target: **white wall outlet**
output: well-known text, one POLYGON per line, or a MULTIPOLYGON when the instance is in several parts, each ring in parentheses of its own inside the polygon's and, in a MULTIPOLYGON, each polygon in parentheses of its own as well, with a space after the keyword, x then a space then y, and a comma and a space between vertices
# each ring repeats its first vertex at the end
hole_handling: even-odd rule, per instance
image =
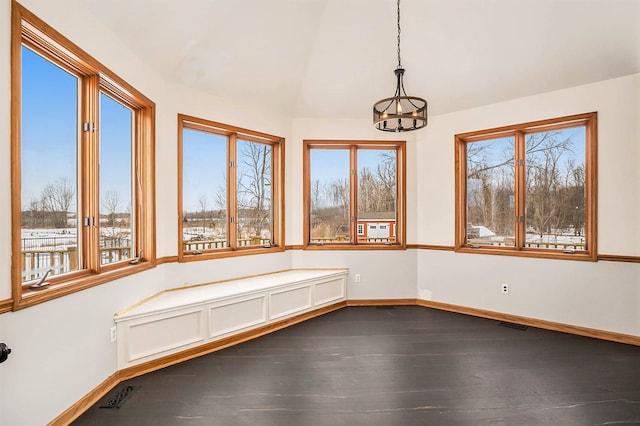
POLYGON ((110 330, 110 336, 111 342, 115 342, 117 339, 117 331, 116 326, 112 326, 110 330))
POLYGON ((501 291, 503 294, 507 294, 509 292, 509 288, 508 284, 501 284, 501 291))
POLYGON ((359 274, 355 274, 354 279, 356 283, 360 283, 361 281, 361 275, 359 274))

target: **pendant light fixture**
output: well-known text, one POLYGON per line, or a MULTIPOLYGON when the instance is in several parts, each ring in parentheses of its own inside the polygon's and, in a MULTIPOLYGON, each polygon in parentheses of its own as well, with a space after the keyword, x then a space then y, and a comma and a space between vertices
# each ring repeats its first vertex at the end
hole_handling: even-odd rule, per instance
POLYGON ((405 70, 402 66, 401 62, 400 47, 400 0, 397 0, 397 27, 398 31, 397 40, 397 45, 398 65, 394 72, 397 80, 395 93, 393 97, 383 99, 375 103, 373 107, 373 122, 377 129, 382 131, 397 132, 411 131, 427 126, 427 100, 417 97, 407 96, 403 83, 403 77, 405 70))

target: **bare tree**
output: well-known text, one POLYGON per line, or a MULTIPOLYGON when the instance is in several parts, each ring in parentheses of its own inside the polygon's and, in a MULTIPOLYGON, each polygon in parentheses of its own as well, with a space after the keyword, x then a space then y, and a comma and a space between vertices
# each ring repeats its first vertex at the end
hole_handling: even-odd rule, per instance
MULTIPOLYGON (((101 212, 105 217, 105 222, 100 224, 100 239, 101 247, 131 247, 130 233, 131 233, 129 220, 123 223, 121 215, 122 212, 121 207, 122 201, 120 193, 114 190, 107 190, 101 200, 101 212)), ((114 260, 110 256, 109 261, 114 260)), ((129 205, 126 210, 130 210, 129 205)), ((111 252, 109 256, 113 255, 111 252)))
POLYGON ((48 213, 52 220, 53 227, 60 228, 67 228, 67 218, 69 211, 71 205, 75 199, 75 188, 70 179, 63 177, 52 183, 46 185, 43 189, 41 195, 41 202, 44 210, 48 213))
POLYGON ((28 207, 22 213, 22 226, 25 228, 35 228, 44 226, 45 219, 45 215, 44 208, 41 201, 33 197, 29 202, 28 207))
POLYGON ((396 207, 396 157, 395 152, 385 152, 380 155, 381 159, 376 168, 376 186, 378 193, 378 202, 377 211, 394 211, 396 207))
POLYGON ((562 220, 561 216, 560 201, 557 195, 559 191, 560 179, 558 167, 558 163, 561 153, 556 150, 544 151, 542 158, 529 159, 527 166, 527 224, 535 229, 542 239, 543 234, 551 234, 553 229, 557 229, 559 224, 562 220))
POLYGON ((566 191, 561 174, 561 159, 567 153, 571 152, 571 137, 560 138, 561 132, 542 132, 528 135, 526 140, 527 148, 527 202, 526 209, 527 225, 533 227, 542 239, 544 234, 555 235, 561 232, 562 225, 565 221, 566 209, 563 195, 566 191))
POLYGON ((391 157, 386 154, 381 154, 381 161, 375 167, 374 172, 368 167, 363 167, 360 171, 358 178, 359 189, 358 198, 358 208, 359 212, 386 212, 395 211, 396 195, 396 183, 395 164, 394 157, 391 157))
POLYGON ((570 211, 568 215, 570 218, 570 225, 572 226, 574 235, 579 236, 584 235, 585 215, 585 195, 586 173, 583 165, 575 167, 570 167, 568 171, 568 187, 570 191, 566 205, 570 211))
POLYGON ((239 223, 239 230, 248 236, 261 234, 269 226, 271 214, 271 181, 272 177, 271 162, 272 149, 270 145, 250 142, 242 145, 239 168, 239 172, 237 187, 239 216, 243 216, 243 219, 247 219, 247 223, 239 223))
POLYGON ((322 190, 323 192, 322 186, 319 180, 317 178, 311 182, 311 197, 310 201, 312 210, 314 210, 321 207, 322 190))
POLYGON ((121 201, 120 193, 116 191, 112 190, 107 190, 102 201, 103 212, 106 216, 108 226, 112 227, 116 227, 116 219, 119 212, 121 201))
POLYGON ((373 212, 378 210, 378 203, 379 187, 375 177, 368 167, 363 167, 360 171, 358 178, 359 189, 358 196, 358 212, 373 212))
POLYGON ((337 207, 330 222, 332 226, 333 234, 334 235, 347 233, 349 227, 350 205, 350 187, 348 179, 337 179, 332 181, 328 189, 330 198, 333 206, 337 207))
POLYGON ((200 212, 199 217, 200 215, 200 224, 202 229, 201 233, 203 237, 206 235, 206 231, 208 211, 208 198, 206 194, 201 194, 198 200, 199 208, 200 212))
POLYGON ((467 143, 467 221, 469 225, 481 225, 487 227, 495 233, 501 235, 512 236, 514 231, 513 210, 514 166, 514 152, 513 145, 509 144, 497 153, 498 144, 495 148, 490 142, 467 143))

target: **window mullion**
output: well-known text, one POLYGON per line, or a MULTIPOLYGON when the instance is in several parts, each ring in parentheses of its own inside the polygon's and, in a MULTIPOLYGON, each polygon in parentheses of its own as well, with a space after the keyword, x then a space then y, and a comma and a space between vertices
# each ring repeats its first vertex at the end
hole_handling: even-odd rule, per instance
POLYGON ((357 231, 358 203, 357 197, 358 181, 357 147, 353 145, 350 150, 350 180, 349 184, 350 188, 350 211, 349 224, 351 244, 357 244, 357 231))
POLYGON ((100 218, 99 213, 99 184, 98 180, 99 148, 99 136, 96 130, 99 126, 98 120, 99 84, 97 75, 82 78, 82 88, 80 112, 81 116, 79 168, 80 173, 79 182, 79 195, 81 214, 78 220, 82 222, 82 237, 81 244, 83 269, 98 273, 100 268, 99 225, 100 218))
POLYGON ((133 204, 132 209, 133 213, 132 224, 132 252, 129 256, 133 258, 139 257, 141 261, 145 256, 144 249, 147 246, 144 241, 145 237, 142 231, 144 229, 142 213, 143 211, 143 192, 142 188, 143 176, 143 169, 141 159, 143 158, 142 141, 144 138, 144 122, 141 118, 142 110, 136 109, 133 116, 132 137, 133 138, 132 145, 132 198, 133 204))
POLYGON ((406 184, 405 175, 406 159, 404 145, 396 147, 396 224, 395 243, 406 241, 406 225, 404 220, 400 220, 398 219, 406 217, 405 206, 401 200, 406 200, 406 184))
POLYGON ((517 250, 521 250, 525 247, 526 233, 525 205, 526 189, 526 157, 525 136, 523 132, 517 131, 515 134, 515 170, 514 207, 515 216, 514 220, 515 232, 515 246, 517 250))
POLYGON ((237 207, 237 163, 237 136, 235 133, 228 136, 228 172, 227 183, 228 205, 228 219, 229 223, 228 230, 228 246, 236 250, 238 248, 237 241, 237 218, 238 214, 237 207))
POLYGON ((597 139, 597 116, 594 112, 589 118, 585 124, 585 190, 584 223, 584 230, 589 239, 585 239, 586 243, 586 249, 590 252, 593 260, 597 260, 597 250, 595 249, 597 240, 597 223, 596 219, 597 213, 597 196, 598 192, 597 187, 597 147, 596 143, 597 139))
POLYGON ((303 219, 304 233, 304 244, 307 245, 311 243, 311 213, 312 209, 311 202, 311 172, 310 168, 311 160, 310 161, 311 153, 311 146, 307 141, 303 141, 303 189, 303 200, 304 215, 303 219))
POLYGON ((272 192, 271 194, 273 211, 272 214, 272 232, 270 244, 275 244, 276 242, 285 243, 282 237, 284 229, 280 222, 276 218, 281 217, 284 213, 284 192, 281 184, 284 173, 282 161, 278 160, 281 158, 281 151, 284 150, 284 144, 282 140, 280 140, 273 144, 272 145, 271 159, 272 169, 272 176, 271 180, 272 184, 272 192))

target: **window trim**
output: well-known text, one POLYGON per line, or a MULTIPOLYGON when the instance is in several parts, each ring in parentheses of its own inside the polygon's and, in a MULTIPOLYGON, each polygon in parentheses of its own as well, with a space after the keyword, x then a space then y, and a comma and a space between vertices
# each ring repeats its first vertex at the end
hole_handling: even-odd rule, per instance
MULTIPOLYGON (((149 99, 24 7, 14 0, 12 6, 11 51, 11 169, 12 263, 11 267, 13 310, 24 308, 155 267, 156 263, 155 230, 155 104, 149 99), (102 266, 97 248, 99 227, 82 227, 77 237, 84 242, 78 250, 83 250, 83 262, 86 268, 49 278, 50 286, 40 290, 34 290, 22 282, 21 229, 22 204, 21 195, 21 78, 22 71, 21 54, 23 45, 79 78, 79 124, 86 121, 93 122, 95 127, 99 130, 98 104, 100 90, 134 109, 134 142, 137 185, 140 189, 135 195, 138 208, 135 220, 136 242, 135 246, 144 251, 143 260, 135 265, 124 261, 102 266)), ((95 161, 97 157, 99 132, 79 132, 78 146, 81 151, 78 171, 80 188, 84 189, 83 193, 96 192, 98 187, 98 167, 95 161)), ((99 217, 99 197, 81 196, 77 199, 83 215, 99 217)))
MULTIPOLYGON (((285 222, 284 197, 284 173, 285 139, 281 137, 179 113, 178 118, 178 154, 177 158, 178 176, 178 262, 186 262, 267 253, 281 252, 285 250, 284 233, 285 222), (272 203, 273 217, 272 244, 268 247, 260 246, 232 247, 204 250, 199 254, 184 252, 183 235, 183 129, 188 129, 226 136, 234 142, 238 139, 260 143, 266 143, 272 146, 272 203)), ((236 206, 236 194, 230 189, 235 186, 235 167, 229 171, 227 184, 228 206, 236 206)), ((229 241, 235 241, 236 235, 229 227, 229 241)), ((236 143, 231 143, 231 152, 227 155, 235 156, 236 143)), ((227 164, 231 161, 227 157, 227 164)))
MULTIPOLYGON (((455 167, 455 251, 463 253, 476 253, 572 260, 597 261, 597 112, 586 113, 530 122, 459 134, 454 135, 455 167), (525 223, 518 223, 514 228, 516 244, 514 247, 495 247, 489 246, 473 247, 466 242, 466 144, 507 136, 515 136, 516 140, 515 160, 524 158, 523 144, 525 135, 535 132, 559 130, 581 126, 585 126, 585 234, 586 250, 568 253, 558 249, 524 247, 525 223)), ((518 167, 514 181, 515 201, 514 216, 524 216, 525 178, 525 167, 518 167)))
MULTIPOLYGON (((406 141, 396 140, 383 141, 369 140, 303 140, 303 236, 304 240, 302 248, 308 250, 406 250, 407 246, 406 239, 406 141), (351 170, 357 170, 357 159, 355 153, 359 149, 396 149, 396 209, 396 242, 391 244, 377 243, 357 243, 357 220, 352 220, 350 226, 350 234, 354 236, 351 242, 343 243, 327 243, 322 245, 310 243, 311 204, 310 149, 350 149, 350 166, 351 170)), ((357 217, 357 175, 351 172, 350 183, 351 190, 350 197, 350 217, 357 217)))

